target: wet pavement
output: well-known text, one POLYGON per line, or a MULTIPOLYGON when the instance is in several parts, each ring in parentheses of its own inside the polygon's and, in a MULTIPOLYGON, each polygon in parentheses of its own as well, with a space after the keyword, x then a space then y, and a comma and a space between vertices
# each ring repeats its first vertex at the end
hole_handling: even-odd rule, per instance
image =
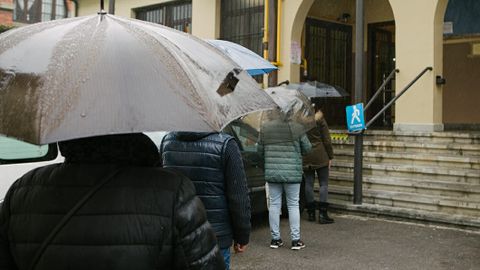
POLYGON ((288 219, 281 219, 281 231, 285 246, 275 250, 269 248, 270 236, 267 218, 256 217, 254 226, 247 252, 243 254, 232 254, 231 270, 248 269, 392 269, 480 269, 480 232, 476 232, 433 226, 344 215, 334 215, 336 223, 328 225, 321 225, 307 221, 304 213, 301 224, 302 238, 306 244, 306 248, 299 251, 290 250, 291 243, 289 237, 288 219))

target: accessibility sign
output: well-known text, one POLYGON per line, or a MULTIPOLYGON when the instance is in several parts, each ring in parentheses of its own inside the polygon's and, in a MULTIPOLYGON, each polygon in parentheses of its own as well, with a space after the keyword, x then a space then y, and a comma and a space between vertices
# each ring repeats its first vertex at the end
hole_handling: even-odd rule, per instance
POLYGON ((360 131, 364 129, 365 129, 365 123, 364 116, 363 103, 360 103, 352 105, 346 107, 347 125, 348 130, 349 132, 360 131))

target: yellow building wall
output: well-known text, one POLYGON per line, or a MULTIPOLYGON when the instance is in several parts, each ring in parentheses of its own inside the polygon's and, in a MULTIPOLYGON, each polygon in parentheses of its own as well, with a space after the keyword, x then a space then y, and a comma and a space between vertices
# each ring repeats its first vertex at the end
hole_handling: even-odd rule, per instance
MULTIPOLYGON (((84 16, 96 14, 100 11, 100 6, 99 1, 95 0, 79 0, 77 8, 78 8, 78 16, 84 16)), ((108 1, 106 1, 104 5, 105 8, 108 9, 108 1)))
POLYGON ((220 0, 192 0, 192 34, 201 38, 211 39, 215 39, 219 38, 220 34, 220 6, 221 8, 220 0))
POLYGON ((394 129, 399 130, 432 131, 443 130, 442 115, 442 87, 435 84, 435 75, 442 75, 443 69, 443 18, 448 0, 426 0, 420 1, 390 0, 395 15, 396 27, 396 65, 400 70, 396 77, 396 89, 397 93, 422 71, 426 67, 432 67, 434 71, 428 72, 413 85, 409 91, 398 100, 395 109, 396 119, 394 129))
POLYGON ((291 63, 291 58, 292 49, 291 51, 292 42, 297 42, 301 45, 302 34, 304 23, 311 6, 314 2, 314 0, 301 0, 295 1, 283 0, 283 8, 281 24, 281 29, 280 52, 280 61, 283 65, 279 68, 278 75, 278 82, 288 80, 292 82, 300 82, 300 64, 291 63))

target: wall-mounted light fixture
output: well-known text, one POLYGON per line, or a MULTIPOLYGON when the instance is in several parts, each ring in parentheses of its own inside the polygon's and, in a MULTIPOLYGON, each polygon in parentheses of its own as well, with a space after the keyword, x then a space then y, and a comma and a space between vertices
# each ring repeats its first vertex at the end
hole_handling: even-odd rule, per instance
POLYGON ((437 75, 436 78, 436 84, 438 85, 442 85, 446 84, 446 79, 440 75, 437 75))

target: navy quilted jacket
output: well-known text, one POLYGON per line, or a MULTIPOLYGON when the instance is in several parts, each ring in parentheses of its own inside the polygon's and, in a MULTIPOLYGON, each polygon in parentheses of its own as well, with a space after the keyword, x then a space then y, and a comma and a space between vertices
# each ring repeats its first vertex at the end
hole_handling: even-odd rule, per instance
POLYGON ((223 249, 232 245, 232 241, 246 245, 249 241, 250 227, 250 203, 246 178, 240 152, 237 145, 232 136, 221 133, 174 132, 167 135, 163 140, 161 149, 163 166, 167 168, 175 169, 187 176, 194 183, 197 194, 204 204, 207 212, 207 217, 217 236, 219 247, 223 249))

